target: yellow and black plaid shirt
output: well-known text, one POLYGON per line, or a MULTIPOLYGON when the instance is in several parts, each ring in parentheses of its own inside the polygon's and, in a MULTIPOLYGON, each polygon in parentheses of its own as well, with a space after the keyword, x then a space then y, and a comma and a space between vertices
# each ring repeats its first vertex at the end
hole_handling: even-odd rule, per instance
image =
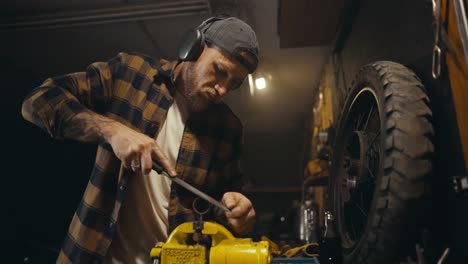
MULTIPOLYGON (((25 118, 49 133, 54 138, 63 139, 63 128, 72 117, 78 113, 91 110, 118 121, 155 139, 158 130, 165 120, 168 109, 173 102, 174 87, 170 77, 175 64, 163 60, 159 63, 144 55, 124 53, 120 53, 108 62, 96 62, 87 67, 86 72, 79 72, 48 79, 28 96, 23 103, 22 113, 25 118)), ((219 199, 225 191, 239 191, 241 187, 241 174, 239 163, 242 145, 242 125, 238 119, 225 104, 216 104, 204 112, 192 114, 187 121, 177 159, 176 170, 180 177, 202 190, 219 199)), ((96 160, 85 193, 74 215, 58 258, 57 263, 100 263, 105 255, 112 240, 129 177, 135 176, 132 171, 124 169, 121 163, 113 153, 109 144, 101 142, 98 146, 96 160)), ((180 186, 172 183, 169 207, 169 232, 182 222, 194 220, 191 208, 192 196, 180 186)), ((213 213, 205 219, 224 221, 213 213)))

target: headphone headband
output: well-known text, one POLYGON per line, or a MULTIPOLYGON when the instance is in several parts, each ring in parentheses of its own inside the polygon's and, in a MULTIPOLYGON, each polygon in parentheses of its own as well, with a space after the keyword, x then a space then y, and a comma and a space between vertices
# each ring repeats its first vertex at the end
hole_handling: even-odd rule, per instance
POLYGON ((205 44, 204 33, 209 27, 213 22, 225 19, 231 16, 225 14, 221 14, 209 18, 203 21, 199 26, 194 29, 189 30, 185 35, 179 47, 178 52, 178 57, 179 61, 191 61, 196 60, 201 53, 205 44))

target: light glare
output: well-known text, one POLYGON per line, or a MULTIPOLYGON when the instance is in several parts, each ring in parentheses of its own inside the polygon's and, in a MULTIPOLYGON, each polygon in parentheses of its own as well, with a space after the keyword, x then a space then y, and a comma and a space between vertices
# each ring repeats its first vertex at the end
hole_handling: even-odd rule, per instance
POLYGON ((256 88, 260 90, 266 88, 266 83, 265 78, 261 77, 259 79, 258 77, 255 81, 256 88))

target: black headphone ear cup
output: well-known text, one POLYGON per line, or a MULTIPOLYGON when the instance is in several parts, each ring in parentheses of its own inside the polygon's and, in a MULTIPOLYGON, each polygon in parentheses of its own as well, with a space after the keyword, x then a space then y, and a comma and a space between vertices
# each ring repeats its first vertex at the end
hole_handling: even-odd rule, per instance
POLYGON ((204 37, 202 32, 197 28, 195 29, 191 29, 187 31, 183 38, 178 50, 178 59, 181 61, 192 61, 197 60, 203 50, 204 46, 204 37))

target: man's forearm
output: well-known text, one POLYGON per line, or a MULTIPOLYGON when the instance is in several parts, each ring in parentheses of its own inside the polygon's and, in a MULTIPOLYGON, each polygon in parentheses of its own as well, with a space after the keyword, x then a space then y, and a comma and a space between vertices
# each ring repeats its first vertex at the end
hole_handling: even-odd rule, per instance
POLYGON ((87 112, 82 112, 72 117, 67 123, 64 128, 64 136, 67 138, 81 141, 86 142, 107 142, 109 135, 114 127, 119 124, 115 121, 99 114, 95 113, 91 111, 85 111, 87 112))

